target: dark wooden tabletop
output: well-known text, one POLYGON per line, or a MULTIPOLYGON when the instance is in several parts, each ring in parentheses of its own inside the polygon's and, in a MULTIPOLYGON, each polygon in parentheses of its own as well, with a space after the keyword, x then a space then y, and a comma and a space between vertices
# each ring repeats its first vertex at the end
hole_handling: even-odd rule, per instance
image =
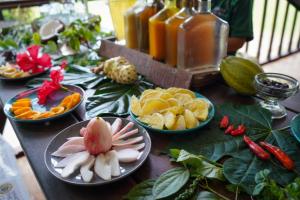
MULTIPOLYGON (((44 163, 44 152, 47 145, 50 141, 58 132, 72 124, 77 122, 85 118, 84 113, 84 104, 76 112, 59 120, 41 124, 22 124, 11 121, 13 127, 34 172, 44 192, 47 199, 52 200, 63 200, 70 199, 74 200, 89 199, 109 199, 107 200, 120 199, 136 184, 148 178, 156 178, 164 172, 172 167, 167 157, 159 154, 168 143, 169 137, 150 133, 153 145, 150 155, 142 167, 130 176, 118 182, 106 186, 88 187, 80 187, 67 184, 59 180, 49 173, 44 163)), ((258 101, 256 98, 241 96, 235 93, 232 89, 221 83, 217 83, 199 89, 199 92, 209 98, 215 104, 219 104, 225 102, 229 102, 241 104, 252 104, 258 101)), ((14 83, 0 81, 0 97, 2 105, 9 99, 21 91, 26 90, 25 82, 14 83)), ((299 107, 300 97, 298 93, 296 96, 284 102, 285 106, 287 107, 288 113, 287 117, 280 120, 274 120, 274 127, 285 127, 295 115, 300 111, 299 107)), ((226 191, 217 183, 215 187, 230 198, 235 198, 226 191)), ((251 199, 246 196, 242 199, 251 199)))

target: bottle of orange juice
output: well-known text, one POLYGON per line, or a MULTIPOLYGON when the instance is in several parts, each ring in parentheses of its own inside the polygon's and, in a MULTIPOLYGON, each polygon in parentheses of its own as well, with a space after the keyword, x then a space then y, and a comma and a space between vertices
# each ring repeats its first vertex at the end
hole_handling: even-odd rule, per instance
POLYGON ((165 39, 166 35, 165 30, 165 21, 172 16, 179 10, 176 6, 176 0, 166 0, 164 8, 156 14, 149 19, 149 40, 150 54, 154 59, 161 60, 161 61, 165 59, 165 55, 166 47, 165 39))
POLYGON ((149 49, 149 18, 156 14, 159 11, 164 7, 164 5, 161 0, 148 0, 146 6, 140 8, 135 11, 136 15, 137 30, 138 34, 137 35, 138 45, 138 49, 141 51, 148 53, 149 49))
POLYGON ((137 0, 137 2, 130 8, 124 13, 124 29, 126 45, 129 48, 137 49, 138 47, 138 40, 137 42, 138 32, 136 18, 135 14, 135 10, 142 8, 146 6, 146 0, 137 0))
POLYGON ((198 0, 198 12, 194 15, 188 19, 182 24, 178 27, 178 40, 177 65, 179 68, 183 68, 195 71, 200 71, 206 68, 218 68, 222 58, 226 56, 229 27, 227 22, 221 19, 212 13, 211 12, 211 0, 198 0))
POLYGON ((166 63, 170 65, 175 67, 177 63, 177 33, 179 25, 183 23, 187 18, 196 13, 194 6, 193 0, 182 0, 181 3, 181 7, 180 11, 173 16, 171 17, 165 22, 166 26, 166 63))

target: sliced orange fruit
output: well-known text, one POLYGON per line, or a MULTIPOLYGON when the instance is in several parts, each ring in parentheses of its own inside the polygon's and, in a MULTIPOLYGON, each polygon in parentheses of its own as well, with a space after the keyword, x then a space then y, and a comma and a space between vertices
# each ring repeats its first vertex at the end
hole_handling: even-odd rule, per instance
POLYGON ((31 102, 29 101, 21 101, 17 102, 14 102, 12 105, 12 107, 30 107, 31 106, 31 102))
POLYGON ((33 116, 38 113, 38 112, 30 110, 31 111, 28 111, 16 116, 16 118, 21 119, 32 119, 33 116))
POLYGON ((79 103, 81 99, 81 95, 79 93, 75 93, 71 95, 72 97, 72 107, 73 107, 79 103))
POLYGON ((68 96, 66 96, 59 105, 61 106, 65 106, 63 107, 67 108, 67 105, 71 102, 72 104, 72 96, 70 95, 68 96))
POLYGON ((35 119, 40 119, 47 118, 51 117, 55 115, 55 113, 51 111, 47 111, 45 112, 44 112, 37 116, 35 116, 35 119))
POLYGON ((16 115, 19 115, 23 113, 28 111, 32 111, 31 107, 20 107, 20 108, 14 111, 15 116, 16 115))
POLYGON ((23 98, 16 100, 16 102, 20 102, 27 101, 31 102, 31 99, 29 98, 23 98))
POLYGON ((52 107, 50 111, 55 113, 56 115, 64 113, 65 109, 63 106, 55 106, 57 107, 52 107))

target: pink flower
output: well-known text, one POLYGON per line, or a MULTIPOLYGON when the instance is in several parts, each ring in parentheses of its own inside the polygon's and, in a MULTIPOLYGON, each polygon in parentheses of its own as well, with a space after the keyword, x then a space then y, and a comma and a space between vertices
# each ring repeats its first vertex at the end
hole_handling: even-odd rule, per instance
POLYGON ((38 57, 40 46, 36 45, 33 45, 27 48, 27 52, 23 53, 17 54, 17 63, 20 68, 24 71, 31 71, 32 73, 36 73, 43 72, 46 68, 50 68, 52 65, 51 61, 51 57, 47 54, 43 54, 42 56, 38 57))

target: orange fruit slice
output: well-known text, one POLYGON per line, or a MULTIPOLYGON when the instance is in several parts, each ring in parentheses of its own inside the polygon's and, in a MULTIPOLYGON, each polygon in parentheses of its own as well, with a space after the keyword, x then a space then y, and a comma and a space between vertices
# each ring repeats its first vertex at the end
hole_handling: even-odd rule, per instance
POLYGON ((64 113, 65 109, 63 106, 55 106, 57 107, 52 107, 50 111, 55 113, 56 115, 64 113))
POLYGON ((22 107, 14 111, 15 116, 16 115, 19 115, 23 113, 28 111, 32 111, 33 110, 29 107, 22 107))
POLYGON ((31 102, 31 99, 29 98, 22 98, 15 101, 18 102, 22 102, 27 101, 31 102))
POLYGON ((81 95, 79 93, 75 93, 71 95, 72 97, 72 107, 73 107, 79 103, 81 99, 81 95))
POLYGON ((21 119, 32 119, 32 116, 38 113, 38 112, 30 110, 31 111, 28 111, 16 116, 16 118, 21 119))
POLYGON ((66 108, 69 103, 71 102, 72 104, 72 96, 70 95, 68 96, 66 96, 59 105, 62 106, 64 106, 66 108))
POLYGON ((30 107, 31 106, 31 102, 29 101, 17 101, 19 102, 14 102, 12 105, 12 107, 30 107))
POLYGON ((37 116, 36 115, 34 119, 40 119, 47 118, 51 117, 55 115, 55 113, 51 111, 47 111, 42 113, 41 114, 37 116))

